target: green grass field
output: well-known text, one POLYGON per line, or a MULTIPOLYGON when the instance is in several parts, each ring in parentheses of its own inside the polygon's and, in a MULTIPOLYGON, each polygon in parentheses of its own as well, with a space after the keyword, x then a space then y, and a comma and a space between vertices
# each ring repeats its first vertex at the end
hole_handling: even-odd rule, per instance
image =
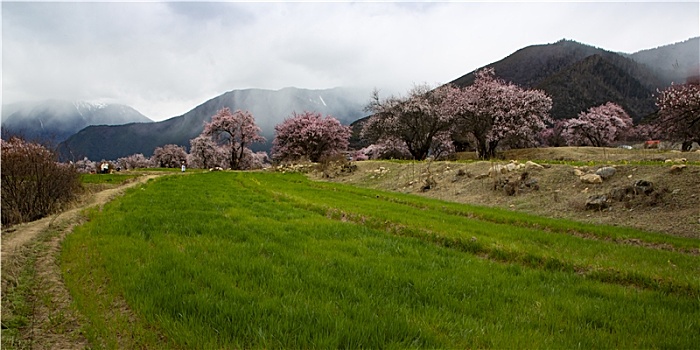
POLYGON ((94 347, 117 348, 537 348, 693 348, 700 344, 700 241, 614 227, 602 227, 524 215, 513 212, 431 200, 425 198, 311 181, 297 174, 223 172, 164 177, 128 191, 125 196, 87 214, 90 220, 65 239, 61 256, 63 274, 76 306, 88 320, 84 332, 94 347))

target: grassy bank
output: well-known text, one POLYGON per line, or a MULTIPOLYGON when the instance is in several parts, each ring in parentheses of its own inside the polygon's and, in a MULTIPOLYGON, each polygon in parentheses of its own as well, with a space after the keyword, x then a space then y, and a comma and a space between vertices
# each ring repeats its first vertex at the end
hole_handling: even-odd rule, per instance
POLYGON ((61 258, 64 277, 78 308, 90 321, 85 333, 95 347, 295 348, 384 347, 427 347, 431 348, 508 347, 692 347, 700 341, 700 258, 695 254, 699 241, 612 227, 592 226, 537 217, 334 184, 310 182, 301 175, 222 172, 162 178, 132 190, 123 197, 90 214, 91 220, 66 238, 61 258), (636 245, 623 244, 633 238, 636 245))

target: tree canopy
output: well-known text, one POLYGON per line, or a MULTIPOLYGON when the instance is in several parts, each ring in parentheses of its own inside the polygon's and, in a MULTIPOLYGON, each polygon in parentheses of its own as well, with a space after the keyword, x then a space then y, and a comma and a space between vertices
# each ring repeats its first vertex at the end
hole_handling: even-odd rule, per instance
POLYGON ((448 87, 444 99, 443 114, 454 116, 457 132, 465 134, 474 145, 478 155, 482 159, 495 157, 497 148, 501 142, 508 141, 512 143, 521 144, 535 143, 535 136, 546 127, 546 123, 551 121, 548 113, 552 106, 552 101, 544 92, 537 90, 526 90, 497 78, 493 69, 487 68, 477 72, 474 84, 462 88, 448 87))
POLYGON ((227 154, 226 159, 231 169, 237 170, 241 169, 241 165, 247 154, 252 154, 249 146, 256 142, 264 142, 265 138, 260 135, 261 131, 260 127, 256 124, 254 118, 250 112, 246 111, 236 110, 233 114, 227 106, 220 110, 212 117, 211 122, 205 124, 204 130, 201 135, 212 137, 215 141, 225 144, 227 149, 227 154))
POLYGON ((305 158, 313 162, 318 162, 324 157, 340 153, 347 150, 352 129, 341 124, 338 120, 331 116, 322 117, 320 113, 306 111, 300 114, 293 113, 291 117, 286 119, 281 123, 275 126, 275 137, 273 141, 272 156, 274 160, 293 160, 305 158))
POLYGON ((380 144, 388 139, 402 140, 411 155, 415 160, 424 160, 430 153, 436 139, 449 133, 454 124, 452 115, 446 114, 442 108, 442 104, 445 97, 445 90, 441 88, 431 91, 429 85, 415 85, 405 98, 392 96, 384 100, 380 100, 378 91, 374 90, 371 101, 365 109, 373 114, 363 128, 362 134, 364 138, 380 144))
POLYGON ((658 116, 655 122, 662 134, 669 139, 683 142, 682 150, 687 151, 692 146, 692 142, 696 142, 700 143, 700 82, 690 82, 682 85, 672 85, 659 93, 657 100, 657 105, 659 108, 658 116))
POLYGON ((602 147, 609 146, 631 130, 633 125, 632 119, 619 105, 609 102, 599 106, 591 107, 588 111, 580 113, 578 117, 565 121, 563 135, 569 145, 602 147))

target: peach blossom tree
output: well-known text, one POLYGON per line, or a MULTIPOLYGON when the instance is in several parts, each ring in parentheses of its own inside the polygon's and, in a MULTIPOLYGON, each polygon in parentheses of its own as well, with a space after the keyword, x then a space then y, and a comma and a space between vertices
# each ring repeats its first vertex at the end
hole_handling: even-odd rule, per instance
POLYGON ((265 142, 265 138, 261 135, 261 129, 256 123, 252 114, 248 111, 237 110, 232 113, 229 108, 225 107, 217 112, 212 118, 210 122, 205 124, 204 129, 201 135, 211 137, 219 144, 223 144, 226 151, 226 161, 230 169, 237 170, 243 169, 244 157, 249 154, 251 154, 249 146, 257 142, 265 142))
POLYGON ((152 158, 152 162, 159 167, 172 168, 180 167, 180 166, 187 158, 187 153, 184 148, 184 147, 173 144, 168 144, 161 147, 157 147, 154 151, 152 158))
POLYGON ((371 101, 365 109, 373 114, 365 123, 361 133, 361 137, 375 144, 392 143, 398 141, 403 143, 413 159, 422 160, 432 153, 434 145, 442 145, 442 142, 434 142, 438 139, 442 141, 452 128, 454 124, 454 119, 452 115, 445 112, 441 106, 446 96, 444 89, 440 88, 433 90, 426 84, 414 86, 405 97, 391 96, 385 99, 380 99, 378 91, 374 90, 371 101))
POLYGON ((497 78, 492 68, 487 68, 476 72, 475 84, 462 88, 451 86, 446 87, 444 102, 442 106, 444 114, 455 116, 456 131, 467 136, 476 149, 479 158, 486 159, 495 157, 497 149, 501 143, 508 142, 512 144, 535 144, 537 135, 546 128, 546 123, 552 122, 549 113, 552 106, 552 100, 543 91, 523 89, 513 84, 497 78))
POLYGON ((603 147, 609 146, 614 142, 619 140, 629 132, 630 132, 633 126, 631 117, 619 105, 609 102, 599 106, 591 107, 587 112, 581 112, 577 118, 570 119, 565 122, 564 131, 564 137, 569 145, 603 147))
POLYGON ((659 108, 658 116, 654 123, 666 138, 683 142, 681 150, 686 151, 690 150, 693 142, 700 142, 700 84, 696 81, 678 85, 672 85, 659 93, 656 104, 659 108))
POLYGON ((273 141, 272 156, 276 161, 296 160, 304 158, 317 163, 323 158, 339 154, 347 150, 351 133, 350 127, 344 126, 335 118, 329 115, 324 118, 320 113, 306 111, 300 114, 293 113, 290 118, 275 126, 275 137, 273 141))
POLYGON ((222 146, 218 145, 211 137, 202 135, 200 135, 190 140, 190 151, 188 159, 188 163, 190 167, 208 169, 216 167, 221 167, 224 165, 226 156, 225 151, 222 146))

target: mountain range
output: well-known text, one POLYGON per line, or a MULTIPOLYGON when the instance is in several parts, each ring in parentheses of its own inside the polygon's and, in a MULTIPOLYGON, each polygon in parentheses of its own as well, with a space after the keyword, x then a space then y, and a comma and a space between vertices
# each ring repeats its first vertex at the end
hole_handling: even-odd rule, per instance
POLYGON ((332 115, 342 123, 347 125, 363 116, 363 107, 369 95, 355 90, 339 88, 320 90, 313 90, 294 88, 286 88, 279 90, 248 89, 230 91, 207 101, 181 116, 174 117, 163 121, 145 124, 130 124, 114 126, 103 125, 87 127, 69 138, 58 146, 63 159, 81 159, 87 157, 92 160, 113 159, 141 152, 146 156, 151 156, 155 148, 167 144, 176 144, 189 148, 189 140, 199 135, 202 131, 204 126, 218 110, 227 107, 234 111, 238 109, 250 111, 268 141, 264 144, 256 144, 251 147, 254 151, 270 149, 274 133, 274 127, 295 112, 311 111, 320 113, 324 116, 332 115))
MULTIPOLYGON (((554 119, 566 119, 576 117, 578 113, 591 107, 614 101, 624 108, 636 123, 652 114, 656 111, 654 96, 658 89, 662 89, 673 83, 685 83, 689 77, 700 75, 700 38, 694 38, 683 42, 642 51, 632 54, 624 54, 612 52, 568 40, 562 40, 552 44, 531 46, 521 49, 501 60, 486 66, 494 68, 496 75, 500 78, 525 88, 539 89, 544 91, 553 99, 553 107, 550 113, 554 119)), ((474 82, 474 72, 470 72, 452 81, 456 86, 465 86, 474 82)))
MULTIPOLYGON (((204 125, 221 108, 250 110, 267 140, 266 144, 255 145, 254 150, 269 150, 274 133, 274 126, 295 112, 312 111, 338 118, 342 123, 353 125, 354 135, 350 146, 360 147, 363 143, 356 137, 362 123, 367 117, 363 110, 370 97, 369 91, 360 91, 343 88, 312 90, 291 87, 275 91, 258 89, 233 90, 208 100, 186 113, 160 122, 152 122, 139 118, 114 122, 129 110, 141 114, 126 106, 112 107, 94 105, 82 110, 80 104, 52 101, 39 106, 3 105, 3 129, 19 129, 26 134, 52 136, 57 140, 64 139, 58 148, 64 160, 88 158, 93 160, 114 159, 136 153, 150 156, 156 147, 174 143, 189 148, 189 140, 200 134, 204 125), (104 121, 96 117, 88 118, 87 110, 99 111, 99 115, 112 115, 113 121, 104 121), (57 116, 78 115, 67 119, 47 117, 53 114, 57 116)), ((493 67, 498 77, 524 87, 544 90, 554 101, 550 115, 555 119, 572 118, 591 107, 611 101, 621 105, 637 123, 656 112, 654 94, 672 82, 681 83, 692 77, 700 77, 700 38, 693 38, 686 41, 629 54, 613 52, 569 40, 562 40, 555 43, 525 47, 502 59, 463 75, 449 82, 458 86, 466 86, 474 82, 474 73, 483 67, 493 67)))
MULTIPOLYGON (((473 84, 477 70, 489 67, 493 68, 497 77, 525 88, 542 90, 552 98, 553 104, 550 115, 554 120, 574 118, 581 112, 607 102, 614 102, 620 105, 637 123, 653 115, 657 111, 654 94, 673 83, 685 83, 687 80, 700 77, 700 38, 696 37, 685 41, 629 54, 613 52, 569 40, 561 40, 555 43, 525 47, 498 61, 479 68, 455 79, 449 83, 461 87, 473 84)), ((358 148, 365 145, 358 136, 366 117, 353 123, 353 136, 351 140, 351 147, 358 148)))
POLYGON ((82 101, 73 102, 60 100, 46 100, 35 102, 22 102, 4 105, 2 107, 2 120, 3 138, 14 135, 19 135, 29 140, 39 140, 43 142, 58 144, 85 127, 92 125, 118 125, 128 123, 145 123, 153 121, 131 107, 119 104, 94 103, 82 101))

